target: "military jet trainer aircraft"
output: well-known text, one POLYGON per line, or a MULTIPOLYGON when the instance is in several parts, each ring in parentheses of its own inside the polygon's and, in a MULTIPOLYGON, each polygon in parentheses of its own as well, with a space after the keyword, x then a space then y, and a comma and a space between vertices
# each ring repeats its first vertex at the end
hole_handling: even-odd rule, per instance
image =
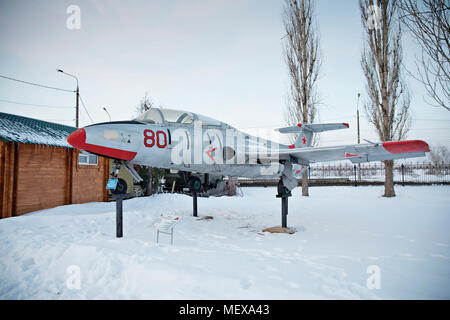
MULTIPOLYGON (((142 180, 130 164, 137 164, 180 171, 188 183, 191 191, 197 193, 217 188, 224 176, 258 178, 256 177, 279 178, 278 189, 278 196, 288 195, 298 184, 297 178, 312 163, 347 159, 354 163, 425 156, 429 149, 428 143, 420 140, 402 141, 319 147, 311 147, 313 135, 319 132, 349 128, 348 123, 305 124, 277 129, 280 134, 297 134, 296 142, 291 145, 280 144, 244 133, 220 121, 195 113, 170 109, 152 108, 132 121, 119 121, 93 124, 76 130, 66 139, 73 147, 94 154, 115 159, 117 166, 112 175, 116 176, 122 164, 126 167, 137 181, 142 180)), ((120 193, 126 191, 126 182, 120 179, 115 192, 120 193)))

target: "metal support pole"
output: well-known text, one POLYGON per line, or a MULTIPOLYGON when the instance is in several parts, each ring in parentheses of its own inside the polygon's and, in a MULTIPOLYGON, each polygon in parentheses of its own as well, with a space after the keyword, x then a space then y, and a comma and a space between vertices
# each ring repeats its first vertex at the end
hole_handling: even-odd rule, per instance
MULTIPOLYGON (((358 93, 357 96, 358 100, 357 98, 357 143, 360 144, 360 129, 359 112, 359 103, 360 93, 358 93)), ((358 167, 358 180, 361 181, 361 165, 359 162, 358 167)))
POLYGON ((354 166, 354 174, 355 188, 357 185, 357 168, 355 164, 354 166))
POLYGON ((360 143, 360 133, 359 118, 359 110, 357 110, 357 141, 359 145, 360 143))
POLYGON ((76 106, 75 123, 75 127, 79 128, 79 85, 78 78, 75 76, 64 71, 60 69, 57 69, 57 72, 60 72, 69 76, 75 79, 77 83, 76 94, 76 106))
POLYGON ((402 186, 406 185, 404 183, 404 164, 401 165, 402 180, 402 186))
POLYGON ((123 237, 123 206, 122 204, 123 200, 122 198, 118 198, 117 200, 116 198, 116 237, 119 238, 123 237))
POLYGON ((113 194, 112 197, 116 202, 116 237, 119 238, 123 237, 123 199, 125 199, 130 198, 130 194, 113 194))
POLYGON ((199 216, 197 214, 197 192, 193 192, 193 216, 195 217, 199 216))
POLYGON ((79 125, 79 88, 77 83, 76 96, 76 125, 75 125, 78 129, 79 125))
POLYGON ((281 196, 282 208, 282 228, 287 228, 287 224, 288 206, 288 198, 287 196, 283 196, 282 198, 281 196))

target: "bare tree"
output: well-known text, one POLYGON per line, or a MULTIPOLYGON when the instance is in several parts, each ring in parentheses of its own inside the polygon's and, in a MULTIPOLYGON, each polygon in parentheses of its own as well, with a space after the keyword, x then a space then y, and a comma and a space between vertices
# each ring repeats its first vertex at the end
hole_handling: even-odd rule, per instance
POLYGON ((450 164, 450 150, 447 146, 441 145, 435 145, 430 151, 429 155, 428 155, 433 165, 437 166, 443 164, 450 164))
MULTIPOLYGON (((397 19, 395 19, 397 7, 394 1, 384 0, 360 0, 361 19, 366 39, 362 53, 361 64, 366 80, 366 88, 368 99, 364 106, 369 120, 374 126, 381 141, 387 141, 400 140, 406 137, 410 126, 410 96, 402 77, 401 69, 402 63, 401 29, 397 19)), ((385 197, 391 197, 395 196, 393 180, 393 160, 385 161, 385 197)))
POLYGON ((432 167, 426 173, 437 175, 449 175, 450 153, 450 149, 446 146, 438 144, 432 147, 427 155, 429 159, 430 159, 432 163, 432 167))
MULTIPOLYGON (((283 22, 286 35, 284 37, 284 58, 287 66, 290 83, 288 93, 288 98, 286 115, 286 119, 289 125, 313 123, 317 115, 317 108, 319 103, 316 86, 321 65, 321 57, 319 43, 318 28, 314 21, 315 2, 312 0, 285 0, 285 5, 283 13, 283 22)), ((307 171, 302 174, 302 196, 309 196, 308 188, 307 171)))
POLYGON ((409 30, 418 43, 422 51, 420 56, 416 58, 416 62, 417 76, 412 75, 424 85, 428 95, 434 102, 427 101, 430 105, 443 107, 450 112, 450 24, 449 17, 450 13, 449 0, 399 0, 399 6, 401 10, 400 17, 402 22, 409 30))
POLYGON ((146 92, 144 96, 140 101, 139 105, 136 107, 135 111, 135 115, 136 117, 142 114, 147 111, 151 108, 154 107, 154 104, 151 98, 148 94, 148 92, 146 92))

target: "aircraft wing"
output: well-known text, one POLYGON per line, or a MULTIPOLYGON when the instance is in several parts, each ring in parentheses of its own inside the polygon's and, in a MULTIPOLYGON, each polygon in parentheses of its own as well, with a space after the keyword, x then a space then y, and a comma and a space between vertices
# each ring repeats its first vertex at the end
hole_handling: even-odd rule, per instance
POLYGON ((354 163, 359 163, 373 161, 390 160, 425 156, 425 153, 430 151, 428 144, 420 140, 410 140, 408 141, 386 142, 337 146, 316 147, 298 148, 290 148, 274 150, 269 150, 262 152, 251 151, 247 153, 247 156, 265 161, 293 160, 296 162, 304 164, 319 162, 336 161, 348 159, 354 163))

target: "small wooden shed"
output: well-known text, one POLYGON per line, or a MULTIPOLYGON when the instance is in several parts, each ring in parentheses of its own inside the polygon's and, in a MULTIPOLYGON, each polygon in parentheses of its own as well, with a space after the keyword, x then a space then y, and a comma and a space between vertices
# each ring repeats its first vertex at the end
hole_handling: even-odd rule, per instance
POLYGON ((84 154, 70 146, 67 142, 67 136, 77 128, 1 112, 0 113, 0 218, 16 216, 26 213, 67 204, 82 203, 94 201, 107 201, 107 191, 105 187, 109 176, 109 159, 89 154, 84 154))

